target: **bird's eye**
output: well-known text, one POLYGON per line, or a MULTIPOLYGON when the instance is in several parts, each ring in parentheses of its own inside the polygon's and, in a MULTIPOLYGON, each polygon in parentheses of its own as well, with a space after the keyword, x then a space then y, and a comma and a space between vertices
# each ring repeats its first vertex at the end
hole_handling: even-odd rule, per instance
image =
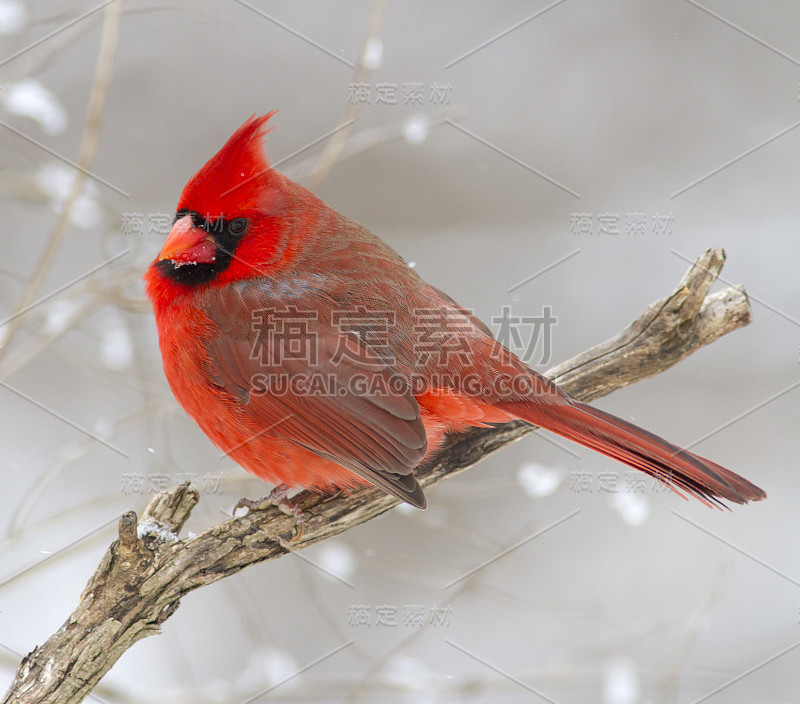
POLYGON ((246 231, 249 224, 247 218, 236 218, 230 222, 228 228, 229 232, 233 235, 238 236, 242 235, 246 231))

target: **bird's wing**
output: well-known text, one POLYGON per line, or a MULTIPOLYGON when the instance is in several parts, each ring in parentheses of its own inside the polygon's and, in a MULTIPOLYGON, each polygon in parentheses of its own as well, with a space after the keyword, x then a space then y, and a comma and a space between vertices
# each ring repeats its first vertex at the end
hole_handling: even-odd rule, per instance
POLYGON ((427 439, 418 404, 408 384, 355 333, 338 329, 316 305, 303 305, 303 296, 289 300, 257 282, 231 285, 209 297, 203 310, 221 329, 207 344, 213 381, 245 405, 254 418, 270 435, 294 442, 349 469, 371 483, 416 506, 425 507, 424 495, 412 472, 427 453, 427 439))
POLYGON ((490 338, 494 340, 494 335, 489 327, 482 321, 470 310, 465 308, 458 303, 450 296, 439 289, 429 285, 432 290, 444 301, 452 306, 460 313, 464 315, 478 330, 490 338))

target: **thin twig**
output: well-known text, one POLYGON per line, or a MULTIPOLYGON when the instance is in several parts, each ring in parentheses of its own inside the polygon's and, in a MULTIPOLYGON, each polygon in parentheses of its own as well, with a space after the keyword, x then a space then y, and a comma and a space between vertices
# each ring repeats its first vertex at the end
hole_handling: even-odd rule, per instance
POLYGON ((83 190, 89 170, 95 158, 99 141, 103 110, 111 77, 116 50, 122 1, 111 2, 104 10, 104 19, 100 46, 83 135, 77 163, 80 168, 76 172, 72 188, 59 217, 42 251, 35 267, 15 307, 13 315, 6 329, 5 339, 0 347, 0 357, 8 349, 24 318, 19 312, 29 307, 37 295, 53 263, 65 235, 71 214, 83 190))
MULTIPOLYGON (((341 153, 347 143, 362 104, 358 101, 349 101, 346 107, 342 119, 336 124, 344 124, 350 122, 349 126, 335 133, 327 143, 305 185, 313 192, 318 188, 320 184, 338 161, 341 153)), ((379 40, 382 22, 387 4, 387 0, 374 0, 368 23, 365 41, 353 77, 353 84, 365 83, 372 70, 365 62, 370 45, 374 42, 379 40)))

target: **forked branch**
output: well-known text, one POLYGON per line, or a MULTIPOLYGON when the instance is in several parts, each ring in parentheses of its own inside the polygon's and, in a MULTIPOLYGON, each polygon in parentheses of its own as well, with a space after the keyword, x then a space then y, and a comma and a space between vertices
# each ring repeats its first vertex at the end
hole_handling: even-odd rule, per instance
MULTIPOLYGON (((132 511, 121 516, 118 540, 112 543, 81 596, 79 604, 57 633, 25 657, 3 702, 69 704, 80 703, 128 647, 145 636, 157 633, 188 592, 219 580, 257 562, 276 558, 342 533, 381 514, 398 504, 398 500, 378 490, 366 489, 352 494, 318 495, 305 491, 292 499, 307 516, 304 534, 298 542, 286 542, 294 528, 293 519, 273 508, 226 521, 193 537, 178 538, 181 528, 198 501, 198 492, 187 484, 153 498, 140 521, 132 511)), ((621 334, 551 369, 547 374, 579 400, 588 401, 664 371, 699 348, 750 322, 751 312, 745 291, 733 287, 708 295, 726 260, 723 249, 708 249, 687 272, 674 292, 650 305, 621 334)), ((535 429, 518 421, 495 428, 476 429, 453 437, 417 474, 425 488, 431 486, 471 466, 486 455, 535 429)))

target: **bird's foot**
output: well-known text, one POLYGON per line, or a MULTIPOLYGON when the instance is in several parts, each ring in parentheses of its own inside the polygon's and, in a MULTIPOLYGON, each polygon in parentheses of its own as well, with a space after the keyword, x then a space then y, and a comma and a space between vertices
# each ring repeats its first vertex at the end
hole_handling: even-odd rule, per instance
POLYGON ((306 522, 303 511, 287 498, 291 488, 284 484, 279 484, 266 495, 258 499, 240 498, 233 510, 234 517, 239 509, 246 508, 250 511, 266 510, 274 505, 285 514, 294 518, 296 532, 289 542, 296 542, 303 536, 306 522))

